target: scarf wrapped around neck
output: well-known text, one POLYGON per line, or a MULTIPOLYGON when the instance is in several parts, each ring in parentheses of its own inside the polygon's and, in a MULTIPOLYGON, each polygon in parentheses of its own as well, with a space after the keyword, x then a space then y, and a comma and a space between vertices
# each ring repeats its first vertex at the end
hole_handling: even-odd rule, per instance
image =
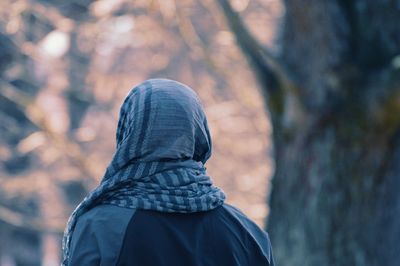
POLYGON ((90 209, 101 204, 110 204, 128 208, 172 212, 187 213, 211 210, 223 204, 225 197, 223 191, 214 186, 210 178, 206 173, 204 165, 211 155, 212 145, 206 117, 199 99, 194 91, 183 84, 172 80, 162 79, 152 79, 144 82, 132 89, 126 98, 121 107, 116 136, 117 147, 114 155, 99 186, 92 191, 76 208, 69 219, 63 238, 63 260, 62 265, 68 265, 71 238, 78 218, 90 209))

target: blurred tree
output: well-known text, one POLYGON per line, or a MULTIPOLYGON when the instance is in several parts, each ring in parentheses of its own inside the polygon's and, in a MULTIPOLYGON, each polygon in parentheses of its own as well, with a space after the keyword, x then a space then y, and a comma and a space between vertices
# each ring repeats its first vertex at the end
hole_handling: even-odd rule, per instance
MULTIPOLYGON (((34 97, 38 89, 36 83, 29 74, 28 68, 32 65, 32 60, 27 55, 22 53, 9 37, 0 31, 0 88, 0 118, 1 122, 0 127, 0 167, 3 169, 1 178, 11 180, 11 178, 4 178, 4 174, 11 175, 18 175, 27 171, 31 168, 35 157, 32 153, 25 153, 20 151, 17 144, 38 129, 36 125, 31 121, 25 110, 24 105, 28 102, 27 97, 19 97, 20 93, 34 97), (13 68, 19 75, 15 78, 6 71, 13 67, 13 68)), ((38 265, 40 261, 40 256, 38 256, 38 246, 40 242, 40 238, 35 229, 33 218, 38 210, 38 205, 34 197, 21 197, 9 195, 4 187, 0 186, 0 232, 0 265, 2 265, 13 257, 17 265, 38 265), (22 243, 19 245, 14 245, 17 243, 22 243)))
POLYGON ((398 265, 400 258, 400 91, 400 1, 380 1, 368 0, 346 1, 308 1, 286 0, 279 55, 273 56, 253 38, 227 0, 218 1, 259 83, 272 121, 275 165, 270 203, 271 210, 268 225, 278 265, 398 265))

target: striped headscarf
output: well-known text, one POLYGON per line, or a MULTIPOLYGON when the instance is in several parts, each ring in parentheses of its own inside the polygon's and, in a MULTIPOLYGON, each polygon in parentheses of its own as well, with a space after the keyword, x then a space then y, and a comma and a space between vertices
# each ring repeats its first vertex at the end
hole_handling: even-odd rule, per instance
POLYGON ((219 188, 215 187, 206 172, 204 165, 211 155, 212 144, 206 118, 201 104, 195 92, 183 84, 172 80, 162 79, 152 79, 144 82, 131 90, 121 107, 116 136, 117 147, 114 155, 99 186, 93 191, 80 203, 71 216, 65 231, 63 241, 63 260, 62 265, 68 265, 70 240, 78 217, 97 205, 104 204, 111 204, 127 208, 153 210, 164 212, 172 212, 187 213, 211 210, 223 204, 225 197, 224 193, 219 188))

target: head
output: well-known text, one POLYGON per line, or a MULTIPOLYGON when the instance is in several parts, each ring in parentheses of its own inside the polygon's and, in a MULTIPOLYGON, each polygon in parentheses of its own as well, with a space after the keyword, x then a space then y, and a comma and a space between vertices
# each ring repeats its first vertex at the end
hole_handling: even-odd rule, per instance
POLYGON ((117 141, 117 153, 120 149, 131 163, 140 162, 160 162, 194 160, 204 164, 211 155, 211 139, 204 110, 196 93, 190 88, 183 84, 172 80, 164 79, 150 79, 135 87, 127 96, 121 108, 116 137, 117 141))
POLYGON ((133 89, 128 95, 121 108, 116 137, 117 141, 117 149, 100 185, 81 202, 70 217, 63 239, 64 259, 62 265, 68 265, 70 240, 78 217, 95 206, 101 204, 111 204, 128 208, 158 210, 156 211, 186 213, 210 210, 224 203, 225 194, 218 188, 214 186, 203 165, 211 155, 211 140, 204 111, 195 92, 188 87, 178 82, 165 79, 152 79, 144 82, 133 89))

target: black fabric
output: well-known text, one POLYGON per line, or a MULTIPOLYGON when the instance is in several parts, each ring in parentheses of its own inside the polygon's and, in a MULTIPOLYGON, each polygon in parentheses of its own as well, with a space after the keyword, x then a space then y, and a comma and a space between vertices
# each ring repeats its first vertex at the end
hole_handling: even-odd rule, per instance
POLYGON ((225 205, 210 211, 180 214, 176 213, 168 213, 145 210, 137 210, 131 219, 127 227, 118 260, 117 265, 174 266, 202 266, 225 265, 233 266, 238 265, 242 266, 273 265, 271 250, 268 235, 237 210, 225 205))

